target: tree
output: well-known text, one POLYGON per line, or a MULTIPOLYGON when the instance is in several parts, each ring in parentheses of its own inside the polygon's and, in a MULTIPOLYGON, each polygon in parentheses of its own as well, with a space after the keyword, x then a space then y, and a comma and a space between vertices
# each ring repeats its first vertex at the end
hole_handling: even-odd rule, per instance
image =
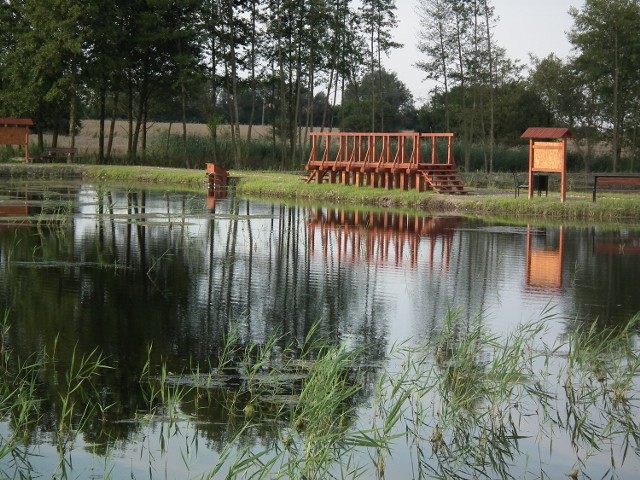
POLYGON ((444 109, 444 131, 450 132, 450 115, 448 101, 449 87, 450 81, 449 76, 451 65, 452 45, 450 35, 452 27, 450 23, 453 16, 450 3, 446 0, 419 0, 419 6, 418 13, 422 29, 419 32, 418 50, 425 55, 425 59, 416 62, 416 66, 425 72, 427 79, 434 80, 442 87, 437 89, 445 93, 442 97, 444 109))
POLYGON ((3 34, 8 41, 6 50, 0 52, 4 59, 2 76, 0 100, 13 115, 29 117, 35 119, 39 148, 43 148, 42 133, 46 127, 53 130, 54 146, 60 131, 71 131, 72 145, 76 123, 75 113, 79 88, 83 46, 87 37, 86 14, 92 10, 77 0, 26 0, 22 2, 12 2, 6 6, 3 1, 2 15, 12 21, 2 25, 9 27, 3 34))
POLYGON ((439 82, 438 91, 443 92, 445 130, 449 131, 454 124, 458 126, 463 146, 465 168, 469 168, 471 146, 474 141, 481 142, 485 150, 485 169, 491 171, 493 167, 493 153, 495 137, 495 93, 504 78, 512 75, 517 69, 506 60, 504 50, 498 47, 493 40, 493 29, 495 25, 494 10, 488 0, 420 0, 419 13, 422 23, 418 48, 426 57, 415 64, 425 72, 427 78, 439 82), (457 87, 460 102, 455 112, 449 107, 450 92, 457 87))
POLYGON ((565 126, 571 129, 579 139, 575 144, 581 156, 585 171, 589 171, 593 155, 592 148, 598 138, 598 108, 594 101, 595 97, 590 89, 589 83, 585 81, 584 75, 576 69, 574 62, 564 62, 554 55, 550 54, 542 60, 532 55, 531 60, 532 65, 528 80, 530 87, 540 100, 545 112, 544 120, 538 125, 543 126, 565 126))
POLYGON ((611 128, 612 165, 613 172, 617 170, 625 137, 625 129, 632 129, 630 124, 640 96, 640 37, 637 32, 640 25, 640 0, 586 0, 583 9, 571 8, 570 13, 574 20, 574 26, 569 34, 569 40, 578 52, 574 62, 577 71, 583 76, 589 90, 596 98, 600 115, 611 128))
POLYGON ((382 132, 393 132, 415 127, 415 110, 412 95, 404 83, 399 80, 396 73, 381 70, 372 74, 365 75, 361 82, 352 84, 346 89, 342 107, 344 117, 341 124, 341 131, 365 131, 382 132), (377 107, 376 122, 372 127, 370 115, 371 105, 375 100, 377 107))
POLYGON ((379 125, 380 131, 385 131, 384 118, 385 112, 377 113, 376 88, 382 93, 383 84, 382 54, 388 54, 392 48, 397 48, 401 45, 393 41, 390 31, 396 24, 395 9, 395 0, 362 0, 361 14, 363 31, 368 40, 369 49, 368 56, 368 69, 371 80, 378 80, 371 83, 371 97, 368 103, 371 117, 371 131, 376 132, 376 125, 379 125))

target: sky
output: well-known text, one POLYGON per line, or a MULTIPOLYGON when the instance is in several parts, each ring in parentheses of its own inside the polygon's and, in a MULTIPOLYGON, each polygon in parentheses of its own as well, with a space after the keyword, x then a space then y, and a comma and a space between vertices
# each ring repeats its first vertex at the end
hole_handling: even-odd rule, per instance
MULTIPOLYGON (((567 32, 573 27, 573 20, 568 11, 573 6, 579 9, 583 7, 583 0, 491 0, 490 4, 494 6, 498 22, 494 34, 498 46, 506 49, 508 58, 517 59, 524 65, 529 65, 529 52, 541 59, 554 52, 560 59, 566 59, 571 53, 571 46, 567 38, 567 32)), ((434 83, 423 82, 424 73, 414 66, 421 55, 416 46, 420 24, 417 10, 418 0, 396 0, 398 24, 393 33, 395 40, 403 44, 402 48, 394 50, 383 62, 386 69, 397 72, 399 78, 413 93, 416 106, 424 104, 434 83)))

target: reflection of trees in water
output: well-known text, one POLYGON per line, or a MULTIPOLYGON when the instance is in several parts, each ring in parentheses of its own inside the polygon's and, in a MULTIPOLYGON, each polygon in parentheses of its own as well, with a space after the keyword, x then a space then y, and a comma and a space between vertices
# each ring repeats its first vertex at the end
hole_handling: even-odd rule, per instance
MULTIPOLYGON (((140 392, 139 374, 146 359, 146 345, 153 343, 154 362, 166 361, 171 370, 181 372, 196 364, 203 368, 214 362, 229 328, 239 328, 241 344, 261 344, 276 333, 302 341, 313 323, 320 320, 319 333, 333 340, 368 346, 372 364, 384 357, 393 320, 388 300, 382 297, 390 270, 402 269, 419 327, 429 331, 445 317, 447 307, 462 307, 466 316, 481 314, 492 295, 499 298, 501 281, 524 283, 524 277, 508 277, 518 270, 511 263, 525 254, 525 236, 469 228, 459 231, 460 219, 416 217, 388 212, 328 212, 319 218, 298 207, 253 203, 233 197, 217 202, 214 211, 205 215, 203 198, 198 211, 188 196, 102 188, 97 191, 84 191, 84 209, 64 228, 0 230, 0 296, 11 315, 10 343, 24 356, 52 346, 57 334, 60 370, 77 344, 80 354, 98 347, 116 369, 105 371, 99 383, 115 406, 109 418, 127 420, 146 407, 140 392)), ((589 304, 590 312, 607 307, 603 317, 616 317, 619 305, 640 309, 634 287, 640 257, 595 251, 587 232, 575 229, 567 236, 565 285, 578 310, 589 304)), ((86 435, 102 439, 105 431, 117 438, 133 437, 139 426, 133 422, 110 423, 105 427, 96 422, 86 435)), ((243 421, 226 415, 228 426, 201 425, 212 443, 222 445, 243 421)), ((202 411, 202 419, 223 417, 213 394, 210 406, 202 411)), ((56 396, 50 393, 45 404, 52 416, 58 406, 56 396)), ((269 432, 256 432, 255 440, 268 438, 269 432)), ((62 371, 46 373, 51 381, 62 371)), ((622 234, 611 242, 626 240, 622 234)))
POLYGON ((332 261, 320 266, 314 263, 308 254, 309 234, 305 228, 304 210, 286 206, 271 206, 269 211, 252 213, 249 202, 239 206, 239 200, 230 200, 229 214, 212 217, 209 224, 209 250, 207 289, 209 300, 207 304, 207 317, 218 330, 226 322, 241 323, 245 341, 262 341, 270 335, 278 332, 302 341, 313 323, 322 318, 321 329, 323 334, 332 333, 337 340, 339 332, 348 328, 340 321, 349 305, 356 305, 355 310, 360 311, 361 293, 355 290, 354 270, 332 261), (246 213, 239 216, 239 210, 246 213))
POLYGON ((574 290, 572 297, 576 318, 589 322, 597 319, 605 324, 617 323, 627 320, 640 311, 640 298, 638 294, 637 281, 640 270, 640 239, 637 232, 626 230, 601 230, 593 227, 592 229, 574 229, 566 247, 569 280, 574 290))

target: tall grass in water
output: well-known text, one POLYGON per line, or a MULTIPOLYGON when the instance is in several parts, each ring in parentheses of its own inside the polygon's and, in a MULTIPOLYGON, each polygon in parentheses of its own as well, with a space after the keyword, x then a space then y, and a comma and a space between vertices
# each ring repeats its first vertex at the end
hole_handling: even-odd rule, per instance
POLYGON ((276 422, 281 424, 278 441, 266 449, 256 452, 249 448, 240 448, 235 453, 232 444, 222 454, 218 466, 209 474, 212 478, 224 468, 228 468, 227 478, 296 478, 319 479, 330 478, 338 467, 343 477, 352 478, 358 477, 361 471, 353 453, 359 448, 386 448, 385 438, 374 439, 373 431, 353 428, 356 418, 356 404, 353 399, 359 394, 361 382, 359 366, 363 358, 364 349, 349 349, 345 346, 325 343, 314 338, 313 329, 301 347, 287 346, 279 352, 280 363, 272 379, 282 386, 294 387, 288 394, 282 394, 275 398, 264 398, 265 390, 252 397, 258 410, 260 403, 278 401, 279 407, 273 416, 267 416, 251 414, 236 438, 240 438, 247 431, 258 427, 265 422, 276 422), (299 389, 290 383, 298 377, 293 372, 299 373, 302 378, 299 389))
MULTIPOLYGON (((221 407, 234 434, 218 456, 218 462, 204 478, 389 478, 397 476, 397 463, 405 463, 400 474, 418 478, 556 478, 559 471, 545 471, 554 450, 559 452, 564 475, 574 478, 590 473, 592 455, 608 452, 611 476, 619 465, 640 453, 640 430, 636 400, 640 362, 635 342, 640 324, 640 315, 619 326, 571 324, 565 344, 545 345, 548 324, 560 321, 547 309, 537 321, 521 325, 505 336, 491 332, 482 316, 468 319, 458 310, 450 310, 437 332, 424 340, 393 347, 386 365, 369 366, 365 346, 356 348, 318 338, 318 323, 299 344, 276 334, 263 344, 244 343, 237 330, 231 329, 210 365, 190 365, 182 372, 171 372, 163 358, 156 365, 151 346, 139 382, 147 404, 136 420, 141 432, 160 424, 159 445, 144 444, 140 451, 149 451, 155 463, 176 458, 176 440, 185 442, 179 453, 188 472, 198 459, 197 429, 211 403, 221 407), (271 439, 263 444, 246 441, 269 429, 271 439), (543 445, 547 452, 536 451, 536 445, 543 445), (373 384, 373 395, 364 389, 373 384)), ((0 413, 11 423, 11 435, 0 439, 1 464, 30 477, 30 448, 22 438, 40 424, 42 412, 40 385, 43 369, 58 370, 56 429, 60 462, 55 474, 64 477, 76 476, 71 461, 74 440, 92 417, 108 418, 111 406, 99 397, 97 387, 107 362, 96 350, 85 355, 74 353, 65 368, 57 363, 55 349, 20 361, 10 346, 8 314, 0 329, 0 413)), ((141 442, 150 442, 151 436, 143 433, 141 442)))
MULTIPOLYGON (((481 317, 466 321, 459 311, 450 311, 439 332, 420 345, 400 345, 392 350, 389 367, 382 372, 373 400, 370 424, 355 420, 354 402, 360 384, 359 353, 337 345, 327 349, 311 364, 296 406, 285 415, 288 421, 278 442, 263 450, 242 449, 239 456, 230 445, 212 476, 227 465, 229 478, 385 478, 397 455, 408 459, 412 478, 552 478, 560 474, 575 478, 589 473, 591 456, 608 452, 610 475, 631 456, 639 456, 640 438, 637 407, 632 396, 638 392, 637 379, 640 367, 637 349, 633 347, 640 323, 640 314, 621 327, 574 327, 565 343, 550 346, 543 343, 549 323, 560 321, 548 308, 537 321, 521 325, 505 337, 492 333, 481 317), (545 470, 555 450, 565 471, 545 470), (538 450, 543 443, 549 451, 538 450)), ((257 426, 248 421, 245 430, 257 426)))
POLYGON ((59 457, 58 470, 55 475, 66 478, 72 465, 70 455, 74 441, 97 411, 104 417, 111 405, 105 405, 95 383, 103 371, 108 368, 104 357, 96 349, 86 355, 79 355, 75 349, 71 356, 70 364, 60 371, 55 349, 51 352, 43 351, 34 353, 25 359, 19 357, 12 349, 9 335, 10 329, 8 310, 0 322, 0 418, 8 423, 10 434, 0 437, 0 462, 10 470, 0 473, 9 477, 30 478, 32 473, 29 437, 39 426, 43 412, 42 403, 43 399, 42 384, 47 370, 58 372, 53 375, 56 380, 56 390, 52 401, 55 406, 55 441, 59 457))
MULTIPOLYGON (((0 323, 0 418, 7 420, 11 427, 9 434, 0 440, 0 460, 15 471, 24 471, 29 469, 29 459, 28 452, 22 446, 22 441, 38 422, 40 413, 38 397, 35 392, 37 385, 37 377, 39 370, 42 366, 42 360, 34 356, 27 359, 19 359, 15 356, 9 341, 9 315, 6 311, 0 323)), ((6 476, 8 472, 0 472, 6 476)))
MULTIPOLYGON (((640 436, 637 421, 638 409, 632 400, 632 393, 638 392, 637 378, 640 368, 637 349, 632 348, 640 323, 640 315, 619 327, 578 326, 569 334, 567 344, 548 346, 540 341, 550 321, 559 320, 547 309, 538 321, 520 326, 505 338, 488 331, 481 321, 463 322, 457 312, 450 312, 440 332, 433 340, 418 348, 404 348, 400 353, 404 361, 398 372, 388 373, 386 392, 401 391, 408 397, 402 425, 406 433, 407 446, 412 449, 413 473, 414 478, 520 478, 523 474, 535 472, 534 477, 553 477, 558 471, 546 472, 541 452, 536 455, 536 444, 548 443, 551 457, 555 446, 561 452, 570 446, 573 453, 560 461, 568 463, 565 474, 572 477, 589 471, 589 458, 609 449, 610 473, 626 460, 628 455, 638 455, 640 436), (400 388, 394 386, 398 378, 404 379, 400 388)), ((385 398, 381 403, 383 412, 392 398, 385 398)))

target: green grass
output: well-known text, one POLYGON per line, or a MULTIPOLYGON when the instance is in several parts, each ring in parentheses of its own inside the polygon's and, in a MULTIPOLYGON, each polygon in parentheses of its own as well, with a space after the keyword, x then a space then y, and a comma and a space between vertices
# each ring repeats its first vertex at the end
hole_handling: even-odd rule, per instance
MULTIPOLYGON (((601 192, 596 203, 592 202, 589 184, 591 177, 583 173, 570 176, 566 203, 562 203, 552 181, 549 196, 529 198, 525 196, 513 197, 513 175, 504 173, 489 174, 473 173, 464 175, 465 188, 469 191, 469 195, 439 195, 432 192, 389 190, 333 184, 305 184, 305 172, 293 173, 246 171, 230 171, 230 182, 242 196, 345 205, 366 205, 386 208, 393 207, 439 213, 523 217, 578 221, 637 221, 640 217, 640 193, 601 192)), ((143 184, 149 187, 158 187, 166 189, 192 189, 202 191, 206 189, 207 181, 204 171, 187 169, 129 166, 107 166, 59 164, 47 165, 1 164, 0 177, 55 178, 78 179, 134 185, 143 184)))
POLYGON ((298 201, 320 201, 337 204, 389 206, 402 207, 432 212, 444 212, 460 214, 509 215, 570 220, 595 220, 602 221, 625 220, 637 220, 640 216, 640 194, 603 192, 596 203, 592 202, 591 193, 585 190, 585 180, 581 177, 578 182, 581 190, 568 192, 566 202, 561 202, 558 193, 550 192, 548 197, 536 197, 529 199, 525 196, 514 197, 512 184, 508 183, 509 174, 494 174, 492 183, 500 187, 486 188, 475 187, 471 180, 467 185, 470 195, 439 195, 432 192, 423 192, 376 189, 367 187, 344 186, 339 184, 304 184, 303 175, 274 173, 238 172, 238 192, 243 195, 292 199, 298 201))

